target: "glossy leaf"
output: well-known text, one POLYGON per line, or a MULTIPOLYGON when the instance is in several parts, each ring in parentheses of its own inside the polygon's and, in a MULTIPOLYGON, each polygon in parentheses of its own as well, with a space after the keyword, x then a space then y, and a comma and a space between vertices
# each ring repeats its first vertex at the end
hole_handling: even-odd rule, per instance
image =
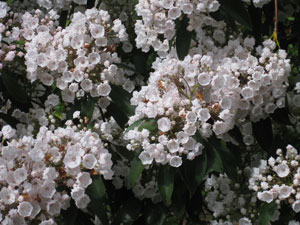
POLYGON ((92 117, 94 111, 95 105, 95 100, 91 99, 93 98, 88 98, 88 99, 82 102, 81 105, 81 117, 86 117, 90 120, 92 117))
POLYGON ((16 128, 16 126, 19 122, 20 124, 19 120, 18 120, 14 117, 12 117, 12 116, 8 114, 0 113, 0 118, 2 119, 7 123, 14 128, 16 128))
POLYGON ((270 203, 263 203, 263 204, 259 211, 260 214, 259 219, 259 225, 265 225, 269 224, 270 221, 276 209, 276 204, 274 201, 270 203))
POLYGON ((164 202, 166 206, 170 206, 174 187, 174 179, 175 171, 172 167, 168 165, 163 165, 165 166, 160 166, 158 174, 158 188, 164 202))
POLYGON ((151 132, 156 132, 158 128, 157 121, 154 119, 144 118, 136 121, 127 128, 125 132, 129 132, 127 131, 132 130, 137 127, 138 129, 138 131, 143 131, 141 130, 146 129, 151 132))
POLYGON ((106 190, 105 186, 100 175, 99 175, 95 177, 94 176, 92 184, 87 187, 86 192, 87 193, 91 200, 91 201, 88 207, 99 217, 102 222, 102 224, 108 224, 108 218, 106 212, 107 201, 106 190))
POLYGON ((129 182, 131 187, 133 188, 136 182, 140 177, 144 169, 144 166, 141 161, 138 157, 135 157, 131 162, 131 166, 129 176, 129 182))
POLYGON ((3 84, 4 84, 9 95, 16 101, 22 103, 27 103, 28 101, 28 97, 26 92, 23 86, 19 84, 13 75, 6 72, 2 71, 0 75, 1 80, 2 78, 3 84))
POLYGON ((234 180, 237 179, 237 165, 236 160, 231 151, 229 150, 224 142, 216 138, 211 138, 210 141, 211 145, 215 148, 216 152, 219 156, 220 160, 221 159, 225 173, 229 176, 228 177, 234 180))
POLYGON ((219 154, 214 147, 207 143, 205 145, 207 157, 207 169, 206 173, 209 173, 214 171, 216 172, 223 173, 224 170, 222 160, 219 154))
POLYGON ((267 118, 254 123, 252 123, 253 134, 259 144, 264 150, 268 152, 270 149, 273 143, 273 136, 272 123, 270 118, 267 118))
POLYGON ((111 85, 112 90, 111 91, 109 96, 110 96, 114 104, 128 117, 133 115, 135 111, 135 107, 130 104, 131 94, 126 91, 121 87, 115 85, 111 85))
POLYGON ((143 212, 143 213, 145 220, 145 224, 148 225, 163 225, 166 217, 167 216, 167 212, 166 208, 163 205, 159 204, 155 204, 151 203, 147 205, 147 206, 143 212))
POLYGON ((250 17, 242 1, 224 0, 219 0, 220 5, 221 3, 221 8, 224 9, 225 12, 237 22, 249 29, 252 29, 252 25, 250 17))
POLYGON ((181 21, 178 21, 178 25, 176 29, 176 47, 177 55, 180 60, 183 60, 188 53, 189 52, 192 35, 192 32, 191 32, 187 30, 188 23, 188 19, 185 15, 181 21))
POLYGON ((134 223, 139 216, 140 214, 142 203, 138 200, 135 198, 133 198, 128 200, 121 205, 114 218, 113 217, 112 225, 120 225, 121 223, 125 225, 129 225, 134 223))

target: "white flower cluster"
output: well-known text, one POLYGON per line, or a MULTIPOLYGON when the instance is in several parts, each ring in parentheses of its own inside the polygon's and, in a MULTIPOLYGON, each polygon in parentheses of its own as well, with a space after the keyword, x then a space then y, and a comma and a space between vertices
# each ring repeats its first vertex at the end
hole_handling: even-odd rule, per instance
POLYGON ((104 179, 112 179, 113 174, 112 168, 111 154, 105 149, 103 144, 98 135, 90 130, 86 131, 78 131, 76 127, 68 126, 65 128, 58 128, 54 131, 50 131, 45 127, 41 127, 35 139, 33 136, 25 136, 18 138, 15 135, 16 131, 8 125, 2 128, 1 132, 2 138, 8 142, 6 146, 1 144, 0 149, 0 207, 3 220, 0 224, 28 224, 32 221, 41 221, 41 225, 46 219, 51 219, 60 214, 61 209, 67 209, 70 205, 70 198, 74 199, 77 207, 82 209, 86 208, 91 199, 85 194, 85 190, 92 182, 91 175, 99 174, 103 175, 104 179), (71 190, 70 195, 68 193, 69 188, 71 190))
POLYGON ((257 200, 255 194, 243 193, 237 193, 237 191, 242 189, 241 185, 232 181, 225 175, 220 174, 219 176, 212 175, 206 179, 205 184, 205 190, 207 193, 205 200, 208 208, 212 213, 215 220, 211 221, 211 225, 232 224, 247 225, 251 225, 253 221, 257 218, 256 203, 257 200), (223 217, 226 216, 227 223, 219 219, 223 217))
POLYGON ((300 212, 300 167, 299 169, 300 156, 297 151, 293 146, 289 145, 286 148, 286 152, 284 155, 281 149, 278 149, 277 152, 278 157, 276 158, 271 157, 267 160, 261 160, 260 166, 254 168, 250 179, 249 180, 249 189, 257 192, 257 196, 259 200, 269 203, 275 200, 278 205, 282 201, 288 202, 296 213, 300 212))
POLYGON ((46 17, 39 21, 38 16, 33 16, 26 12, 22 17, 23 21, 22 25, 23 29, 23 35, 26 40, 25 48, 26 52, 25 57, 25 63, 27 67, 27 77, 32 82, 38 79, 46 86, 51 86, 54 82, 58 88, 62 91, 62 97, 65 102, 73 103, 75 98, 79 98, 88 93, 93 97, 108 96, 111 90, 109 82, 119 85, 127 82, 123 72, 113 63, 120 63, 120 59, 115 51, 116 44, 127 39, 127 34, 124 27, 118 19, 111 22, 110 17, 106 11, 94 9, 85 10, 85 14, 78 12, 74 14, 70 24, 63 30, 59 27, 55 29, 53 22, 46 17))
POLYGON ((153 65, 154 72, 150 74, 148 85, 143 87, 139 92, 134 92, 130 104, 137 105, 134 116, 130 118, 129 124, 144 118, 148 119, 154 118, 157 122, 159 132, 154 134, 144 131, 132 130, 125 134, 125 139, 132 140, 142 143, 143 150, 140 156, 144 164, 151 164, 153 159, 159 163, 169 162, 174 167, 181 166, 181 154, 187 154, 187 159, 193 159, 196 155, 201 154, 202 145, 192 138, 198 130, 203 137, 209 137, 214 133, 221 138, 227 139, 226 133, 236 125, 237 120, 249 118, 253 121, 257 121, 267 116, 285 105, 284 99, 287 83, 287 77, 290 71, 290 64, 286 57, 286 52, 280 49, 278 53, 272 53, 276 44, 270 40, 265 41, 263 47, 257 47, 258 57, 252 55, 254 40, 247 38, 241 43, 238 39, 230 41, 224 48, 216 48, 210 52, 199 54, 189 55, 182 61, 172 57, 156 61, 153 65))
POLYGON ((206 16, 207 13, 217 11, 220 5, 218 1, 214 0, 174 0, 163 0, 159 1, 153 0, 140 0, 136 6, 137 15, 142 17, 142 20, 137 20, 135 25, 136 39, 136 46, 146 52, 150 49, 151 45, 159 55, 164 55, 169 49, 169 42, 175 35, 175 20, 185 15, 189 18, 190 22, 189 30, 196 28, 193 25, 197 24, 198 31, 203 31, 201 26, 205 24, 204 20, 212 22, 214 20, 210 17, 206 16), (163 36, 163 41, 158 37, 163 36))

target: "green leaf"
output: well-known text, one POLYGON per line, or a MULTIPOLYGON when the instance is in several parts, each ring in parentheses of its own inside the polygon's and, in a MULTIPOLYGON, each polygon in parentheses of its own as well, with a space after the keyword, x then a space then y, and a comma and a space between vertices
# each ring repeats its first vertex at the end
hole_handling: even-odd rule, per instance
POLYGON ((237 172, 237 167, 236 160, 231 151, 229 150, 224 142, 214 137, 209 140, 211 144, 216 150, 217 153, 222 161, 223 167, 225 172, 228 176, 230 178, 234 180, 237 180, 238 175, 237 172))
POLYGON ((205 145, 207 157, 207 169, 206 173, 209 173, 214 171, 216 172, 223 173, 224 169, 221 157, 220 156, 214 147, 207 143, 203 144, 205 145))
POLYGON ((171 204, 171 200, 174 187, 174 179, 175 171, 172 167, 168 165, 163 165, 165 166, 160 166, 158 174, 158 189, 166 206, 170 206, 171 204))
POLYGON ((131 188, 133 188, 136 182, 140 177, 144 169, 144 166, 141 161, 138 157, 135 157, 131 162, 131 166, 129 174, 129 181, 131 188))
POLYGON ((116 106, 128 117, 134 115, 135 111, 135 107, 130 104, 131 94, 124 90, 122 87, 114 85, 111 85, 112 91, 111 89, 110 96, 111 97, 113 104, 114 102, 116 106))
POLYGON ((270 221, 276 209, 276 204, 274 200, 273 202, 269 203, 263 203, 263 204, 259 211, 260 215, 259 216, 259 225, 265 225, 269 224, 270 221))
POLYGON ((272 146, 273 142, 273 138, 272 123, 270 118, 267 118, 254 123, 252 123, 253 134, 259 144, 265 151, 269 152, 269 151, 272 146))
POLYGON ((95 177, 94 176, 92 184, 87 187, 86 192, 90 198, 91 200, 88 207, 89 208, 93 211, 93 213, 97 215, 103 224, 108 224, 108 218, 106 212, 107 200, 106 189, 104 184, 100 175, 99 175, 95 177))
POLYGON ((89 98, 85 101, 81 102, 81 112, 80 110, 81 117, 86 117, 90 120, 92 117, 94 111, 95 105, 95 100, 91 98, 89 98))
POLYGON ((154 119, 144 118, 136 121, 127 128, 125 132, 129 132, 127 131, 132 130, 137 127, 138 127, 138 131, 143 131, 141 130, 146 129, 150 131, 151 132, 156 132, 158 128, 157 121, 154 119))
POLYGON ((145 55, 146 54, 140 51, 139 51, 135 53, 133 57, 133 62, 137 72, 141 74, 146 74, 147 70, 147 59, 145 55))
POLYGON ((125 225, 129 225, 134 223, 139 216, 141 209, 142 203, 138 200, 134 198, 132 198, 128 200, 121 205, 114 218, 113 217, 112 225, 120 225, 121 223, 125 225))
POLYGON ((252 29, 252 26, 251 19, 242 1, 224 0, 219 0, 219 2, 221 5, 221 9, 222 9, 231 17, 237 22, 249 29, 252 29))
POLYGON ((228 131, 230 132, 228 132, 230 136, 236 140, 239 144, 244 145, 243 136, 240 130, 237 126, 234 126, 234 128, 230 130, 228 131))
POLYGON ((289 118, 289 112, 288 108, 284 107, 286 108, 277 108, 273 114, 271 114, 272 119, 274 119, 274 120, 286 125, 292 125, 292 124, 289 118))
POLYGON ((15 1, 13 0, 6 0, 7 5, 9 5, 13 3, 15 1))
POLYGON ((194 159, 196 163, 195 168, 195 180, 197 185, 199 186, 202 182, 206 174, 207 162, 207 156, 205 151, 203 151, 202 155, 196 157, 198 158, 194 159))
POLYGON ((77 207, 75 206, 74 201, 71 201, 71 206, 66 210, 62 210, 61 213, 65 225, 76 225, 76 223, 78 215, 78 211, 79 211, 77 207))
POLYGON ((19 84, 12 74, 8 74, 7 72, 2 71, 2 74, 1 72, 0 76, 6 88, 8 93, 12 98, 18 102, 23 103, 27 103, 28 101, 28 97, 26 92, 23 86, 19 84))
POLYGON ((16 128, 16 125, 21 122, 18 122, 20 121, 10 115, 8 114, 0 113, 0 118, 4 120, 6 122, 11 126, 14 128, 16 128))
POLYGON ((132 160, 134 159, 136 154, 135 153, 135 152, 127 150, 125 147, 121 146, 113 145, 116 147, 118 154, 122 156, 131 161, 132 160))
POLYGON ((184 181, 189 190, 190 198, 192 197, 195 192, 197 188, 202 182, 202 181, 206 174, 207 161, 207 157, 205 151, 204 151, 202 155, 198 156, 193 160, 186 160, 180 168, 181 173, 184 181))
POLYGON ((181 21, 178 21, 178 25, 176 29, 176 47, 177 55, 180 60, 183 60, 188 53, 189 52, 192 35, 192 32, 191 32, 187 30, 188 23, 188 19, 185 15, 181 21))
POLYGON ((147 205, 143 213, 145 220, 145 224, 148 225, 163 225, 167 215, 167 211, 165 207, 162 206, 164 205, 151 203, 147 205))

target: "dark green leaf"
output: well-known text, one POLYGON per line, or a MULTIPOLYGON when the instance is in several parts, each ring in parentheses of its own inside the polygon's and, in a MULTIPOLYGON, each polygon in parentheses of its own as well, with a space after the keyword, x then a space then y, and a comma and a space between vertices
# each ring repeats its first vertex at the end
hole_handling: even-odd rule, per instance
POLYGON ((277 108, 273 114, 271 114, 272 119, 274 119, 274 120, 286 125, 292 125, 292 124, 289 118, 289 112, 287 108, 277 108))
POLYGON ((237 164, 235 158, 230 150, 229 150, 224 142, 218 139, 213 137, 214 138, 210 138, 210 144, 215 148, 217 153, 222 161, 223 167, 225 172, 228 176, 230 178, 234 180, 236 180, 238 175, 237 174, 237 164))
POLYGON ((168 165, 163 165, 165 166, 160 166, 158 174, 158 188, 164 202, 166 206, 169 206, 171 204, 171 200, 174 187, 174 181, 175 169, 168 165))
POLYGON ((146 74, 147 66, 146 61, 147 63, 147 60, 145 56, 145 53, 140 52, 136 52, 134 56, 133 57, 133 62, 137 72, 141 74, 146 74))
POLYGON ((114 218, 113 217, 112 225, 120 225, 121 223, 125 225, 129 225, 133 223, 139 216, 141 209, 142 203, 138 200, 134 198, 133 198, 131 199, 130 199, 123 204, 121 205, 114 218))
POLYGON ((135 111, 135 107, 130 104, 131 94, 126 91, 121 87, 115 85, 111 85, 112 91, 111 89, 110 96, 111 98, 113 103, 128 117, 134 115, 135 111))
POLYGON ((207 157, 207 169, 206 173, 209 173, 214 171, 216 172, 223 173, 224 170, 222 160, 219 155, 215 148, 208 143, 205 143, 205 149, 207 157))
POLYGON ((12 4, 14 0, 6 0, 7 5, 8 5, 12 4))
POLYGON ((89 196, 91 200, 88 207, 98 216, 102 223, 103 224, 108 224, 108 218, 106 212, 107 201, 106 190, 105 186, 100 175, 99 175, 95 177, 94 176, 92 184, 87 187, 86 192, 89 196))
POLYGON ((62 210, 61 214, 63 217, 64 225, 76 225, 77 218, 78 214, 78 210, 79 211, 77 207, 75 206, 74 201, 71 201, 71 207, 70 207, 66 210, 62 210))
POLYGON ((206 174, 207 162, 207 156, 205 151, 203 151, 202 155, 199 156, 195 159, 194 159, 196 163, 195 168, 195 179, 196 183, 198 186, 202 183, 203 179, 204 178, 206 174))
POLYGON ((122 156, 131 161, 132 160, 134 159, 136 154, 135 153, 135 152, 127 150, 125 147, 121 146, 117 146, 115 145, 116 148, 118 153, 122 156))
POLYGON ((6 88, 8 93, 12 98, 18 102, 23 103, 27 103, 28 101, 28 97, 26 92, 23 86, 19 84, 13 75, 6 72, 2 71, 0 75, 1 78, 6 88))
POLYGON ((263 203, 263 204, 259 211, 260 215, 259 216, 259 225, 265 225, 269 224, 270 221, 276 209, 276 204, 274 200, 273 202, 269 203, 263 203))
POLYGON ((87 99, 87 100, 82 102, 81 105, 81 112, 80 110, 81 117, 86 117, 90 120, 92 117, 94 111, 95 105, 95 100, 91 98, 87 99))
POLYGON ((7 123, 14 128, 16 128, 16 126, 19 122, 20 123, 17 119, 8 114, 0 113, 0 118, 2 119, 7 123))
POLYGON ((273 138, 272 123, 270 118, 267 118, 254 123, 252 123, 253 133, 254 136, 259 144, 264 150, 268 152, 269 151, 271 147, 273 142, 273 138))
POLYGON ((133 188, 136 182, 140 177, 144 169, 144 166, 141 161, 138 157, 135 157, 131 162, 131 166, 129 176, 129 180, 131 188, 133 188))
POLYGON ((143 131, 141 130, 146 129, 151 132, 156 132, 158 128, 157 121, 154 119, 144 118, 136 121, 127 128, 125 132, 129 132, 127 131, 132 130, 137 127, 138 127, 138 131, 143 131))
POLYGON ((148 225, 163 225, 166 217, 167 216, 167 212, 166 208, 162 205, 161 204, 157 204, 149 203, 143 213, 145 220, 145 224, 148 225))
POLYGON ((244 145, 243 138, 243 136, 240 130, 237 126, 234 126, 234 128, 230 130, 228 131, 230 132, 228 132, 230 136, 236 140, 239 144, 244 145))
POLYGON ((181 21, 178 21, 178 25, 176 29, 176 47, 177 55, 180 60, 183 60, 188 53, 189 52, 192 35, 192 32, 191 32, 187 30, 188 23, 188 19, 185 15, 181 21))
POLYGON ((220 5, 221 3, 221 8, 230 16, 237 22, 249 29, 252 29, 252 25, 250 17, 242 1, 224 0, 219 0, 220 5))
POLYGON ((186 160, 180 168, 181 173, 184 181, 188 188, 189 189, 190 197, 192 197, 197 188, 202 182, 202 181, 206 174, 207 160, 206 154, 204 151, 202 155, 198 156, 193 160, 186 160))

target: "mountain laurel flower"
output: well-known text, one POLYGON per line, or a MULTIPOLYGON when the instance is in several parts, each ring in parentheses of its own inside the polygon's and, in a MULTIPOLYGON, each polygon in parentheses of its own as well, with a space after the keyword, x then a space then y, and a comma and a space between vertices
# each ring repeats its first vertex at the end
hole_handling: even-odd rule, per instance
POLYGON ((274 167, 274 169, 278 176, 282 178, 288 176, 290 172, 290 170, 288 166, 289 165, 283 164, 279 164, 278 166, 274 167))
POLYGON ((171 123, 169 119, 170 118, 164 117, 162 118, 160 118, 157 122, 158 125, 158 129, 164 132, 166 132, 170 130, 171 128, 171 123))

